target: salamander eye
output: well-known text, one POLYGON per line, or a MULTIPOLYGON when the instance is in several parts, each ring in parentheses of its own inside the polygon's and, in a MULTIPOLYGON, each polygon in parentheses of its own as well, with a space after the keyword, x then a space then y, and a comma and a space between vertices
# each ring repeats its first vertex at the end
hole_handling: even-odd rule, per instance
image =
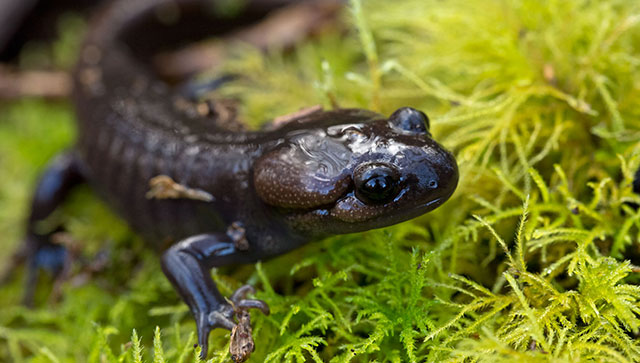
POLYGON ((396 196, 399 189, 399 173, 394 169, 388 166, 380 164, 373 163, 361 165, 354 172, 354 178, 356 197, 367 204, 383 204, 389 202, 396 196))
POLYGON ((389 121, 394 127, 406 132, 427 134, 430 127, 430 122, 427 116, 422 112, 413 108, 408 107, 404 107, 397 110, 389 117, 389 121))

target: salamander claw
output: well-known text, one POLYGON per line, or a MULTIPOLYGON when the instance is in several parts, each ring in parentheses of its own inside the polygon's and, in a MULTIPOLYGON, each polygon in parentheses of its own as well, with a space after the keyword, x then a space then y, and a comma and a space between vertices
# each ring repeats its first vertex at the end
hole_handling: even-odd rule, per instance
POLYGON ((261 300, 251 299, 245 299, 246 295, 255 293, 255 289, 250 285, 244 285, 239 288, 231 295, 230 300, 236 310, 247 310, 253 308, 261 310, 265 315, 269 315, 270 311, 269 307, 265 302, 261 300))
POLYGON ((221 304, 216 309, 209 312, 201 312, 196 314, 196 321, 198 336, 198 343, 201 348, 201 353, 200 355, 202 359, 206 358, 208 350, 208 340, 211 330, 215 328, 222 328, 232 330, 236 324, 233 319, 234 313, 233 307, 228 304, 221 304))
POLYGON ((269 315, 270 311, 269 307, 264 301, 260 300, 248 299, 244 299, 246 300, 242 300, 235 304, 235 308, 238 310, 247 310, 251 308, 253 308, 258 309, 262 311, 264 315, 269 315))
MULTIPOLYGON (((211 311, 196 313, 196 320, 198 335, 198 343, 201 348, 201 358, 205 360, 208 350, 208 337, 211 330, 215 328, 222 328, 230 330, 233 332, 237 331, 238 324, 234 321, 234 317, 240 318, 242 316, 246 315, 243 325, 249 324, 248 315, 247 310, 253 308, 261 310, 267 316, 270 312, 269 306, 264 301, 252 299, 244 299, 248 294, 256 292, 251 285, 244 285, 236 290, 231 296, 228 303, 221 304, 211 311)), ((251 328, 242 326, 246 330, 251 328)))
POLYGON ((244 285, 239 288, 235 290, 235 292, 231 295, 230 300, 235 304, 236 304, 241 300, 245 298, 248 294, 252 294, 255 293, 255 289, 253 286, 249 285, 244 285))
POLYGON ((214 311, 210 313, 208 317, 209 325, 213 328, 218 328, 218 327, 230 330, 236 325, 233 319, 234 312, 233 308, 229 305, 221 305, 219 309, 214 311))

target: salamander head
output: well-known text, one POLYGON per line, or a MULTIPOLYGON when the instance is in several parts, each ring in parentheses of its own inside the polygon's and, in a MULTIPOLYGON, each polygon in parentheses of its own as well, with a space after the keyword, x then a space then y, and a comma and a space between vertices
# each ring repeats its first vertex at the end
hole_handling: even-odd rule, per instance
POLYGON ((429 119, 421 112, 411 108, 400 108, 388 118, 364 110, 343 110, 319 113, 302 129, 290 130, 282 144, 259 158, 254 167, 254 186, 259 197, 267 204, 279 209, 293 229, 306 233, 318 235, 355 232, 387 226, 413 218, 432 210, 446 201, 455 190, 458 180, 457 165, 453 155, 433 140, 429 132, 429 119))

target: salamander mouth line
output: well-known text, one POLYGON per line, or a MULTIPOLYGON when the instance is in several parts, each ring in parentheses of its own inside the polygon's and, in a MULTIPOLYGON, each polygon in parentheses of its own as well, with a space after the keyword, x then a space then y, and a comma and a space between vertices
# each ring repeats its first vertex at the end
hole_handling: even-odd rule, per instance
POLYGON ((426 207, 428 207, 441 201, 442 198, 437 198, 433 200, 416 207, 415 209, 420 209, 426 207))
POLYGON ((417 212, 421 213, 425 213, 420 211, 431 207, 435 205, 439 205, 443 200, 442 196, 437 198, 430 201, 419 205, 407 210, 405 214, 412 214, 417 212))
MULTIPOLYGON (((325 211, 328 213, 342 200, 350 196, 355 196, 355 192, 352 188, 348 188, 350 189, 343 195, 334 202, 319 206, 311 208, 297 209, 293 209, 289 210, 295 214, 302 214, 311 213, 319 211, 325 211)), ((418 212, 426 208, 428 208, 434 205, 438 205, 442 200, 444 198, 440 197, 419 205, 409 209, 405 211, 402 215, 411 214, 418 212)))

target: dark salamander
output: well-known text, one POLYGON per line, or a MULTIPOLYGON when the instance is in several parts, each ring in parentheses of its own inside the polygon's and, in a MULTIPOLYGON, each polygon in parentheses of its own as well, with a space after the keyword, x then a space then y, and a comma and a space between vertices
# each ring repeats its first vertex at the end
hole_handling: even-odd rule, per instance
POLYGON ((421 112, 408 107, 399 109, 389 117, 358 108, 311 112, 295 117, 283 125, 268 131, 232 132, 216 123, 216 114, 202 115, 155 75, 148 65, 150 54, 169 45, 178 45, 181 39, 195 39, 207 33, 222 34, 225 28, 250 23, 286 1, 248 1, 242 13, 236 19, 218 18, 208 7, 210 0, 116 0, 92 22, 74 74, 74 103, 77 110, 79 132, 76 146, 53 161, 43 175, 36 189, 26 237, 30 253, 30 286, 39 267, 61 266, 65 250, 49 241, 49 235, 37 235, 35 224, 49 215, 64 199, 71 187, 87 182, 139 233, 162 254, 162 270, 189 307, 196 321, 202 354, 206 356, 209 331, 216 327, 235 329, 234 313, 239 309, 257 308, 269 312, 264 301, 244 299, 250 288, 242 286, 228 301, 219 293, 210 275, 211 267, 251 263, 282 254, 308 242, 334 234, 357 232, 392 225, 421 215, 441 205, 453 194, 459 178, 455 158, 431 137, 428 118, 421 112), (178 6, 183 18, 169 27, 157 19, 164 6, 178 6))

